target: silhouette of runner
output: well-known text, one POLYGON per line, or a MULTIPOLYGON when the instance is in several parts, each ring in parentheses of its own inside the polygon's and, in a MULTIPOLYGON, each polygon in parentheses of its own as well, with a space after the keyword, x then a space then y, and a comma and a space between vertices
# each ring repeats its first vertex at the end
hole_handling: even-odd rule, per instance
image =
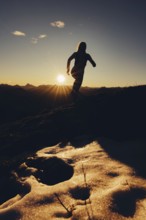
POLYGON ((78 93, 82 83, 84 74, 84 70, 87 62, 89 60, 93 67, 96 67, 96 63, 95 63, 90 55, 91 54, 86 53, 86 44, 85 42, 81 42, 78 47, 78 48, 77 52, 75 52, 68 58, 67 65, 67 73, 69 76, 70 68, 70 64, 73 59, 75 59, 74 65, 71 71, 71 74, 74 79, 75 79, 72 89, 72 93, 74 96, 78 95, 78 93))

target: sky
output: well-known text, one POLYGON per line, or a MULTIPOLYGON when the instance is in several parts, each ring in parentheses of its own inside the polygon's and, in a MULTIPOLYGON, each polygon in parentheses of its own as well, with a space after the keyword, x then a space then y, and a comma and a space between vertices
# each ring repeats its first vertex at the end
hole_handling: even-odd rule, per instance
MULTIPOLYGON (((132 86, 146 84, 146 5, 146 0, 76 0, 72 1, 66 0, 0 0, 0 84, 5 83, 13 85, 17 84, 22 85, 29 83, 34 85, 51 84, 57 84, 57 78, 58 74, 62 74, 66 77, 65 85, 72 85, 73 81, 72 77, 66 74, 66 63, 69 56, 76 51, 79 42, 84 41, 87 43, 87 53, 89 53, 97 65, 95 69, 88 61, 85 71, 83 86, 98 87, 107 86, 105 87, 120 86, 132 86)), ((71 68, 75 62, 72 60, 71 68)))

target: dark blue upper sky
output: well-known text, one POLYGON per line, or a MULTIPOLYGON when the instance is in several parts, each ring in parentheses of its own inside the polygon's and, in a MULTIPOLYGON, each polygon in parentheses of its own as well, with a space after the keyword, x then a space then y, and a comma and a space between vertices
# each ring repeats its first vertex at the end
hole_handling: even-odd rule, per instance
MULTIPOLYGON (((142 0, 79 0, 70 1, 68 0, 0 0, 0 73, 1 83, 23 84, 28 82, 36 84, 49 83, 55 83, 54 76, 60 72, 66 72, 66 61, 69 55, 76 50, 76 46, 79 41, 87 41, 87 50, 91 54, 98 65, 96 71, 88 64, 84 83, 85 85, 98 86, 145 84, 146 80, 145 68, 146 66, 146 45, 145 41, 146 37, 146 1, 142 0)), ((72 83, 70 78, 67 83, 72 83)))

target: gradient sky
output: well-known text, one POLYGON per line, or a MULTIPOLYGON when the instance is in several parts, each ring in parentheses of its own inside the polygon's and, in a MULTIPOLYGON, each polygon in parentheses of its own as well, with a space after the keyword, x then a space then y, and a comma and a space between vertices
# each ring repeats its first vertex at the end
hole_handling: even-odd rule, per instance
POLYGON ((87 42, 87 51, 97 63, 97 67, 93 68, 89 62, 86 68, 83 86, 91 86, 95 87, 106 86, 124 86, 146 84, 146 1, 144 0, 52 0, 0 0, 0 83, 17 84, 23 85, 29 83, 36 85, 45 84, 56 84, 56 78, 59 73, 65 74, 66 78, 66 84, 72 84, 72 78, 66 75, 66 62, 68 58, 76 49, 78 42, 83 41, 87 42))

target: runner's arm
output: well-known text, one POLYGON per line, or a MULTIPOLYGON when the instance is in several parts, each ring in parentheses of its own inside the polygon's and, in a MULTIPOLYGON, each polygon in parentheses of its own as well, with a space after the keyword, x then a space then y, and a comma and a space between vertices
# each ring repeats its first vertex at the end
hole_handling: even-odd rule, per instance
POLYGON ((88 53, 88 59, 94 68, 95 66, 96 68, 96 64, 90 55, 88 53))
POLYGON ((69 74, 70 70, 70 64, 73 58, 74 60, 75 56, 76 53, 74 53, 68 58, 67 63, 67 74, 69 74))

